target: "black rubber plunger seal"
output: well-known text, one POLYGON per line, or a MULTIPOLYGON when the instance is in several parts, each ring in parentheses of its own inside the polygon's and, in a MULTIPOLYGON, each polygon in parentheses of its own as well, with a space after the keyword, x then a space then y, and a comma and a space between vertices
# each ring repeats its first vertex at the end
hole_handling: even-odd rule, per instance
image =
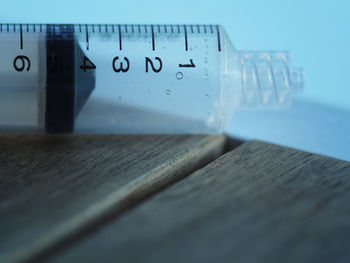
POLYGON ((47 71, 46 82, 46 104, 45 121, 46 131, 50 133, 70 133, 74 131, 74 123, 78 114, 93 90, 95 85, 95 73, 92 71, 80 73, 79 64, 84 55, 78 44, 76 43, 73 25, 47 25, 46 44, 47 71))

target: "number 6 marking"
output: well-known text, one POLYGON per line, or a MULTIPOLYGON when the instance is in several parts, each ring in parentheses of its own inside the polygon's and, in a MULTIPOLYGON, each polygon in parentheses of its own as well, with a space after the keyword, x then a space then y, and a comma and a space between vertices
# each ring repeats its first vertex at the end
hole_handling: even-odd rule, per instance
POLYGON ((24 70, 26 66, 26 70, 27 72, 28 70, 29 72, 31 65, 30 61, 28 57, 23 55, 20 55, 16 57, 15 58, 13 62, 13 65, 16 71, 20 72, 24 70), (19 60, 21 63, 20 67, 19 65, 18 67, 17 63, 19 60), (26 63, 27 64, 27 68, 26 65, 26 63))

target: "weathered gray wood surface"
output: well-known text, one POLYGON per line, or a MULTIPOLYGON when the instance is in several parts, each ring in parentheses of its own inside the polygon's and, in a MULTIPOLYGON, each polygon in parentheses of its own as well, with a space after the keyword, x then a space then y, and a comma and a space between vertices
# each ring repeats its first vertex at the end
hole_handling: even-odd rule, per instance
POLYGON ((89 236, 66 249, 55 254, 47 261, 54 262, 350 262, 350 163, 256 141, 247 143, 226 154, 210 164, 129 211, 89 236))
POLYGON ((106 216, 122 212, 150 195, 201 167, 220 155, 225 145, 225 136, 131 136, 97 135, 1 135, 0 140, 0 262, 19 262, 34 258, 58 245, 69 237, 88 227, 93 225, 106 216))

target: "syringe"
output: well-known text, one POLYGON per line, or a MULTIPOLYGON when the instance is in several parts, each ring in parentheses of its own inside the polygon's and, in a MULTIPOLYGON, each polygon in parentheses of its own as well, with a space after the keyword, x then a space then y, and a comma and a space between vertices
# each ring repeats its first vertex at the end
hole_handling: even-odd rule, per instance
POLYGON ((11 131, 134 133, 218 133, 224 130, 235 109, 251 107, 260 108, 279 108, 289 106, 292 92, 302 89, 304 80, 303 71, 298 68, 291 68, 289 56, 287 52, 245 52, 235 50, 221 26, 210 25, 64 25, 0 24, 0 130, 11 131))

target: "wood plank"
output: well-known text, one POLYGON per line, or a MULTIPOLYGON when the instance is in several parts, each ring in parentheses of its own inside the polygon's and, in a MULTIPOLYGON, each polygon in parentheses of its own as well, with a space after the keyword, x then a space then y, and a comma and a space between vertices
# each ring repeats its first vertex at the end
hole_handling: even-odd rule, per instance
POLYGON ((222 154, 226 140, 224 136, 181 136, 83 135, 0 135, 0 262, 19 262, 33 259, 58 245, 71 236, 86 228, 98 223, 101 219, 113 214, 118 214, 165 187, 201 167, 222 154))
POLYGON ((185 178, 97 231, 66 249, 56 253, 47 261, 52 262, 240 262, 350 262, 350 163, 266 143, 255 141, 246 143, 216 160, 202 169, 185 178))

